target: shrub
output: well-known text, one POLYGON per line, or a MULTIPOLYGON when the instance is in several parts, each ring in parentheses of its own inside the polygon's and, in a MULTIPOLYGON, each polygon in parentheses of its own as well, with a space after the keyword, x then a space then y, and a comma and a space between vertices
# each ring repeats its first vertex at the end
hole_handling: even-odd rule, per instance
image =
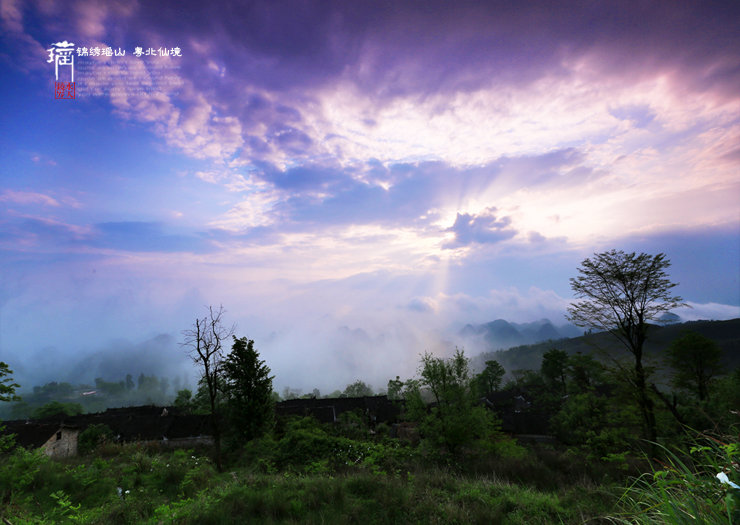
POLYGON ((100 446, 113 441, 114 436, 113 432, 106 424, 94 424, 89 426, 79 434, 78 441, 78 453, 82 455, 90 454, 100 446))

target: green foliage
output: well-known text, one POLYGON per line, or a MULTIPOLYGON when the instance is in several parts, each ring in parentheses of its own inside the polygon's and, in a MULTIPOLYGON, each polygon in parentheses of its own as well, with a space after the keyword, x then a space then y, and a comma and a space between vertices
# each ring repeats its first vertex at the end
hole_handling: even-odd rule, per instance
POLYGON ((352 439, 343 435, 344 427, 322 425, 309 418, 288 421, 274 433, 248 442, 237 465, 230 465, 227 472, 219 475, 210 460, 190 451, 159 452, 141 445, 119 445, 117 458, 108 462, 94 455, 60 462, 19 449, 10 462, 0 462, 0 485, 14 483, 11 497, 0 500, 0 517, 14 523, 320 523, 572 523, 595 518, 609 510, 608 490, 580 482, 582 475, 563 476, 560 471, 569 469, 572 462, 560 462, 553 471, 508 439, 496 440, 500 449, 495 463, 486 463, 483 456, 466 456, 453 473, 430 465, 420 452, 394 439, 352 439), (554 479, 547 489, 536 488, 539 483, 554 479), (478 469, 468 474, 463 470, 477 465, 478 469))
POLYGON ((174 406, 175 406, 181 409, 186 413, 192 410, 193 399, 192 401, 193 396, 192 391, 188 389, 182 389, 177 392, 177 395, 174 401, 174 406))
POLYGON ((550 386, 554 387, 563 394, 567 393, 566 373, 568 366, 568 353, 554 348, 544 353, 540 369, 541 374, 546 380, 550 386))
POLYGON ((84 408, 78 403, 63 403, 56 401, 47 404, 34 410, 32 416, 35 419, 40 419, 61 416, 61 417, 78 415, 84 413, 84 408))
POLYGON ((605 383, 605 370, 603 365, 599 362, 590 354, 583 354, 579 352, 568 357, 567 364, 567 372, 569 380, 568 387, 568 391, 582 393, 593 390, 596 386, 605 383))
POLYGON ((20 399, 15 393, 16 389, 20 387, 18 384, 13 382, 11 375, 13 372, 7 363, 0 361, 0 402, 16 401, 20 399))
POLYGON ((234 336, 232 350, 223 363, 223 388, 226 401, 226 413, 231 439, 239 442, 248 441, 261 435, 271 426, 274 416, 274 403, 272 397, 272 377, 269 369, 259 357, 258 353, 254 348, 254 341, 244 337, 239 339, 234 336))
POLYGON ((625 523, 664 523, 679 524, 712 523, 731 525, 740 522, 740 490, 720 481, 717 474, 724 473, 731 483, 740 484, 740 468, 737 463, 740 458, 740 448, 736 439, 721 440, 705 435, 697 437, 689 450, 671 450, 665 447, 660 447, 665 457, 659 466, 635 479, 624 492, 619 502, 622 513, 613 519, 625 523))
POLYGON ((477 405, 477 397, 471 383, 468 360, 459 348, 451 359, 445 360, 426 353, 422 355, 419 371, 420 379, 415 389, 413 383, 408 382, 407 409, 410 418, 418 422, 423 436, 435 447, 453 455, 459 454, 464 447, 480 439, 486 438, 496 431, 497 423, 492 413, 483 407, 477 405), (419 386, 429 389, 433 397, 434 403, 429 407, 424 403, 419 386))
POLYGON ((501 385, 502 380, 505 374, 505 370, 501 364, 495 360, 489 360, 485 362, 485 367, 483 371, 475 377, 474 381, 479 395, 484 396, 490 393, 498 391, 501 385))
POLYGON ((396 376, 396 378, 388 381, 387 388, 387 395, 388 399, 396 401, 403 398, 403 392, 404 382, 400 380, 400 376, 396 376))
POLYGON ((35 385, 31 391, 23 392, 23 401, 15 401, 0 409, 0 418, 13 419, 21 419, 35 417, 34 411, 54 401, 63 404, 76 403, 82 406, 82 413, 92 413, 104 411, 107 407, 132 406, 138 406, 146 404, 154 404, 165 405, 171 403, 171 398, 167 393, 169 382, 168 378, 161 377, 141 375, 142 389, 137 389, 134 378, 130 374, 118 381, 107 381, 97 378, 96 385, 82 384, 73 385, 67 382, 50 382, 43 385, 35 385), (91 391, 95 393, 88 395, 80 395, 91 391))
POLYGON ((92 424, 80 433, 78 437, 78 453, 83 455, 91 453, 100 446, 112 441, 114 437, 112 430, 106 424, 92 424))
POLYGON ((590 392, 585 392, 578 394, 570 395, 560 410, 551 420, 551 426, 555 434, 560 440, 568 445, 582 447, 589 455, 595 459, 606 457, 613 453, 621 453, 630 448, 630 438, 636 422, 634 411, 630 405, 621 403, 615 403, 613 399, 590 392))
POLYGON ((368 385, 360 380, 358 380, 353 383, 347 385, 343 393, 345 397, 358 397, 373 396, 374 394, 373 389, 368 385))
POLYGON ((738 408, 740 405, 740 368, 737 368, 727 375, 714 381, 713 388, 713 393, 709 407, 710 412, 721 428, 729 428, 733 424, 740 424, 740 412, 738 408))
POLYGON ((14 498, 30 490, 34 484, 38 482, 38 476, 41 466, 49 461, 49 458, 40 451, 29 451, 21 447, 17 447, 0 462, 0 502, 7 501, 13 501, 14 498))
POLYGON ((705 400, 709 395, 709 388, 712 378, 721 371, 720 359, 723 352, 714 341, 695 332, 687 332, 681 338, 674 340, 668 348, 666 354, 666 360, 674 371, 672 382, 675 387, 692 392, 701 400, 705 400))

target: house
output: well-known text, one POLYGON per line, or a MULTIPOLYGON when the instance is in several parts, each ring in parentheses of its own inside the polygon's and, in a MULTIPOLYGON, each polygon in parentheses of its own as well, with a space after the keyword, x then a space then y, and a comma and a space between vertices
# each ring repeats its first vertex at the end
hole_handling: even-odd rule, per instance
POLYGON ((50 457, 67 457, 76 455, 78 438, 80 430, 75 425, 46 421, 11 421, 3 423, 3 434, 15 434, 16 443, 28 448, 40 448, 50 457))
POLYGON ((209 417, 204 415, 181 414, 176 407, 141 406, 109 409, 101 413, 54 417, 41 420, 4 421, 4 434, 15 434, 17 444, 26 448, 42 448, 47 455, 57 458, 77 455, 79 434, 93 424, 103 424, 110 428, 118 442, 147 442, 156 443, 164 447, 190 447, 198 445, 210 445, 212 441, 209 417))
MULTIPOLYGON (((136 407, 109 408, 105 412, 72 416, 60 416, 38 420, 5 421, 3 434, 15 434, 17 444, 26 448, 42 448, 47 455, 57 458, 77 455, 79 435, 92 425, 101 424, 110 428, 117 442, 141 442, 154 443, 167 448, 189 447, 212 444, 210 416, 206 415, 183 414, 177 407, 140 406, 136 407)), ((308 399, 297 399, 276 403, 277 416, 312 416, 324 423, 338 422, 342 413, 353 412, 364 417, 371 427, 379 423, 391 423, 398 420, 401 410, 400 402, 393 402, 385 396, 370 396, 358 398, 308 399)))
POLYGON ((391 423, 397 421, 401 412, 401 402, 389 400, 386 395, 379 396, 350 397, 340 398, 301 398, 277 402, 276 407, 276 416, 312 416, 322 423, 337 423, 342 413, 353 412, 365 417, 369 425, 373 426, 379 423, 391 423))

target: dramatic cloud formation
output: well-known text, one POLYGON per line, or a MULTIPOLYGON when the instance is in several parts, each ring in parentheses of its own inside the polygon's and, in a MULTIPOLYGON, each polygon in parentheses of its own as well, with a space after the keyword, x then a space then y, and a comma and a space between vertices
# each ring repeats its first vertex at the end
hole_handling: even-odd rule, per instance
POLYGON ((412 373, 421 350, 450 351, 460 325, 502 318, 524 323, 547 316, 559 323, 571 294, 567 282, 585 256, 610 248, 668 253, 680 292, 694 308, 678 313, 686 318, 740 316, 740 221, 738 214, 740 144, 740 7, 734 1, 709 4, 574 2, 566 9, 539 2, 288 2, 13 1, 2 0, 0 54, 8 78, 2 85, 0 208, 0 360, 46 352, 71 361, 103 351, 155 352, 181 374, 175 341, 206 304, 224 304, 245 334, 255 338, 283 386, 335 388, 360 377, 383 384, 387 377, 412 373), (63 39, 75 43, 76 100, 54 100, 54 67, 46 49, 63 39))

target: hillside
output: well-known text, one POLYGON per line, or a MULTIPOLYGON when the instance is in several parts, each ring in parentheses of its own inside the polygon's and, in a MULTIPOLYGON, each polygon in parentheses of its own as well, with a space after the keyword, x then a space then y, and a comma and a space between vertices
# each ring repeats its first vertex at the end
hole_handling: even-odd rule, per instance
MULTIPOLYGON (((516 346, 505 350, 490 350, 472 358, 473 369, 482 369, 486 360, 494 359, 500 362, 508 372, 520 369, 539 369, 543 353, 553 348, 560 349, 570 354, 579 353, 591 353, 603 359, 611 358, 622 359, 628 355, 621 343, 608 333, 596 333, 567 339, 552 339, 544 342, 516 346)), ((724 321, 693 321, 662 326, 652 325, 645 347, 646 359, 655 361, 658 365, 660 356, 672 341, 678 338, 686 331, 694 331, 717 342, 723 351, 723 358, 727 371, 740 367, 740 318, 724 321)))

